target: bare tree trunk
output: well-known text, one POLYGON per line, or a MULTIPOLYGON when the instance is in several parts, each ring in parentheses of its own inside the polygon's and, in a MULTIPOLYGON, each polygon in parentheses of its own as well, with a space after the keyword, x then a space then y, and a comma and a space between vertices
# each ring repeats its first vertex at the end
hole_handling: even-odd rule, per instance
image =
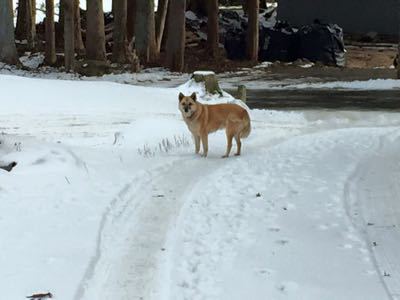
POLYGON ((168 5, 169 1, 167 0, 159 0, 156 18, 156 41, 157 53, 159 54, 161 50, 161 46, 164 33, 165 26, 167 13, 168 11, 168 5))
POLYGON ((258 61, 259 41, 259 21, 258 17, 259 7, 259 0, 247 0, 248 4, 247 3, 248 11, 248 18, 247 41, 247 55, 249 60, 254 61, 258 61))
POLYGON ((15 32, 16 37, 18 40, 22 40, 26 39, 26 0, 19 0, 18 2, 17 15, 17 20, 15 32))
POLYGON ((400 0, 398 0, 397 3, 398 4, 397 7, 398 22, 399 38, 398 50, 397 59, 397 78, 400 79, 400 0))
POLYGON ((13 8, 12 0, 0 0, 0 61, 10 64, 19 64, 19 61, 15 43, 14 31, 13 8))
POLYGON ((166 50, 167 56, 167 66, 173 71, 182 72, 184 68, 185 37, 185 22, 186 0, 172 0, 169 6, 168 19, 168 33, 166 50))
POLYGON ((153 61, 157 57, 155 35, 155 29, 154 6, 154 0, 137 0, 136 5, 135 43, 136 48, 139 58, 144 62, 148 62, 153 61))
MULTIPOLYGON (((28 1, 29 0, 18 0, 17 17, 16 34, 20 34, 24 35, 25 34, 26 26, 26 12, 28 1)), ((30 6, 31 8, 31 16, 33 16, 36 20, 36 0, 31 0, 30 6)))
POLYGON ((113 39, 114 44, 113 45, 113 54, 112 58, 114 62, 121 63, 127 63, 127 44, 126 46, 127 38, 126 34, 127 28, 127 0, 118 0, 117 2, 114 0, 113 3, 114 22, 113 39))
POLYGON ((85 48, 82 37, 81 21, 80 8, 80 0, 74 0, 74 24, 75 32, 74 30, 75 40, 75 48, 76 52, 82 55, 85 53, 85 48))
POLYGON ((25 0, 27 1, 26 6, 26 27, 27 43, 28 49, 31 50, 35 49, 36 45, 36 10, 35 5, 36 1, 32 0, 25 0))
POLYGON ((114 14, 114 18, 115 18, 115 14, 116 8, 118 4, 119 1, 120 3, 120 0, 112 0, 112 13, 114 14))
POLYGON ((46 0, 46 12, 45 35, 46 42, 45 49, 45 62, 49 65, 53 65, 56 63, 55 40, 55 35, 54 12, 54 0, 46 0))
POLYGON ((65 9, 64 11, 64 1, 62 0, 60 0, 59 7, 59 24, 60 28, 64 28, 64 19, 65 21, 64 13, 65 9))
POLYGON ((136 8, 136 0, 128 0, 127 5, 127 38, 129 43, 131 42, 133 37, 135 33, 135 28, 136 8))
POLYGON ((207 0, 208 17, 207 30, 207 40, 209 51, 212 57, 215 58, 218 56, 219 46, 219 33, 218 14, 219 8, 218 4, 218 0, 207 0))
POLYGON ((34 24, 36 24, 36 0, 31 0, 32 2, 32 15, 34 20, 34 24))
POLYGON ((86 44, 87 58, 91 60, 106 61, 105 38, 104 18, 103 9, 103 0, 91 0, 87 2, 87 25, 86 44))
POLYGON ((149 24, 149 32, 148 39, 149 57, 149 61, 153 61, 159 57, 159 52, 157 51, 156 38, 155 19, 155 15, 154 0, 150 0, 149 24))
POLYGON ((64 43, 65 65, 66 71, 70 71, 74 70, 75 60, 75 48, 74 44, 75 40, 74 31, 75 31, 74 22, 74 0, 60 0, 64 2, 64 43))

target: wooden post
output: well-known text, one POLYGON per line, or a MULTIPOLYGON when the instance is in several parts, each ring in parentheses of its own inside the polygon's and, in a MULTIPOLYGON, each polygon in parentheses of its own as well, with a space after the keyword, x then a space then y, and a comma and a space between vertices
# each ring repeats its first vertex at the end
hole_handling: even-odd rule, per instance
POLYGON ((247 99, 247 95, 246 86, 245 85, 239 85, 238 88, 237 94, 237 98, 241 100, 242 100, 245 104, 247 99))

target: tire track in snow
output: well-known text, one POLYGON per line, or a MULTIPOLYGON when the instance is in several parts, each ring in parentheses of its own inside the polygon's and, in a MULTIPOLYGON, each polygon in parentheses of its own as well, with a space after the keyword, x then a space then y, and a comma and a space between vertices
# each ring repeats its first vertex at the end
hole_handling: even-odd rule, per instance
POLYGON ((360 161, 352 174, 349 178, 345 196, 348 214, 357 228, 365 237, 368 247, 377 270, 381 276, 381 280, 387 292, 389 299, 400 299, 400 262, 399 258, 400 248, 400 166, 399 164, 400 158, 398 150, 400 143, 399 137, 397 132, 397 128, 390 133, 382 136, 374 154, 360 161))
POLYGON ((100 226, 96 252, 89 265, 80 287, 76 294, 75 299, 109 299, 113 298, 122 299, 147 299, 151 294, 158 293, 154 289, 156 285, 154 281, 157 280, 163 258, 169 250, 165 248, 166 238, 178 215, 185 200, 185 194, 197 183, 198 177, 211 175, 210 170, 216 170, 224 161, 220 159, 210 159, 186 158, 140 174, 126 186, 112 202, 104 214, 100 226))

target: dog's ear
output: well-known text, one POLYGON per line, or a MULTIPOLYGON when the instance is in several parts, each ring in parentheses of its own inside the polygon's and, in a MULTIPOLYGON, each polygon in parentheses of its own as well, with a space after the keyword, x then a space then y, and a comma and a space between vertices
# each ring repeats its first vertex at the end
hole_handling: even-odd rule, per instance
POLYGON ((195 101, 197 100, 197 97, 195 92, 193 92, 191 96, 189 97, 195 101))
POLYGON ((183 93, 180 92, 178 98, 179 96, 179 101, 181 101, 185 96, 184 97, 183 93))

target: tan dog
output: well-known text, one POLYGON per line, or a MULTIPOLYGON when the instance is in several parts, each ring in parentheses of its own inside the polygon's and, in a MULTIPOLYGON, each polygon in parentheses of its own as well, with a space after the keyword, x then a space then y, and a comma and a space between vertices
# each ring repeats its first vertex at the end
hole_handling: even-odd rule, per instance
POLYGON ((232 146, 232 141, 234 137, 237 145, 237 151, 235 155, 241 155, 241 138, 245 138, 248 137, 251 131, 251 124, 248 112, 240 106, 235 104, 227 104, 207 105, 199 103, 196 98, 196 94, 194 93, 190 96, 186 96, 181 93, 179 95, 179 108, 185 121, 195 140, 195 149, 196 155, 200 150, 200 141, 203 146, 203 152, 202 156, 206 157, 208 153, 208 134, 221 129, 225 129, 227 138, 227 149, 224 158, 229 156, 232 146))

